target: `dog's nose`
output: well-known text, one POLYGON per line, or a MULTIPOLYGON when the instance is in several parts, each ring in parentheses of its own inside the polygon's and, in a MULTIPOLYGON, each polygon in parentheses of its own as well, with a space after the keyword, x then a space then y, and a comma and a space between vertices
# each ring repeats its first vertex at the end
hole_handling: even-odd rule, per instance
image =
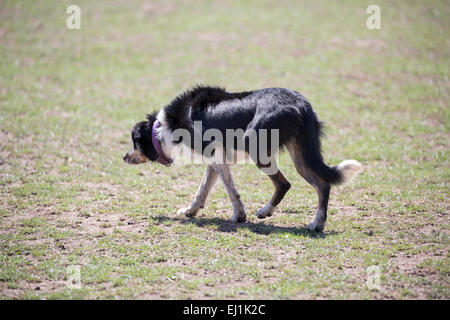
POLYGON ((123 158, 123 159, 126 163, 127 157, 127 153, 123 158))

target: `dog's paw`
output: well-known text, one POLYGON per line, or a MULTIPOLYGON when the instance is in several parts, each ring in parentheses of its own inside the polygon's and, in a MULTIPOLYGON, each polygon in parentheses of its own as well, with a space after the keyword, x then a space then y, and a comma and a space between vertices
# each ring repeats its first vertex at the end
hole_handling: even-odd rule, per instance
POLYGON ((178 209, 177 214, 186 216, 187 217, 194 217, 198 211, 200 209, 196 208, 187 207, 187 208, 178 209))
POLYGON ((259 219, 263 219, 267 217, 272 216, 275 209, 275 207, 269 204, 268 204, 262 208, 261 209, 257 211, 256 215, 259 219))
POLYGON ((233 223, 242 223, 246 221, 246 216, 245 212, 241 211, 243 212, 234 213, 230 221, 233 223))
POLYGON ((318 223, 315 221, 313 221, 313 222, 307 225, 307 229, 311 231, 320 232, 322 232, 324 229, 325 225, 323 224, 318 223))

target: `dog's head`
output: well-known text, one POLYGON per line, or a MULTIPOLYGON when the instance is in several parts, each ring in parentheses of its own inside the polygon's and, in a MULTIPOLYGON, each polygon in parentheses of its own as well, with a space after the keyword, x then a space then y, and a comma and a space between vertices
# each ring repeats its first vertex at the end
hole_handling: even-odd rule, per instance
POLYGON ((133 164, 137 164, 144 163, 150 161, 156 161, 158 155, 153 145, 152 140, 152 126, 156 119, 156 115, 148 115, 147 117, 148 121, 143 121, 138 123, 134 126, 132 130, 131 135, 133 146, 123 158, 126 163, 133 164))

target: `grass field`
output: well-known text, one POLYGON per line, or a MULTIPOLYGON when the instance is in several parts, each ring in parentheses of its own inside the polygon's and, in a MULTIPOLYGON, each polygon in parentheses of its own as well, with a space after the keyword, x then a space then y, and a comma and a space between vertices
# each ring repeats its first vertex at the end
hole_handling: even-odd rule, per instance
POLYGON ((450 5, 448 1, 67 1, 4 1, 0 2, 0 297, 4 299, 123 299, 221 298, 232 299, 450 299, 449 213, 450 45, 450 5), (230 224, 231 204, 222 185, 217 184, 205 208, 193 219, 175 215, 177 209, 191 203, 205 167, 198 165, 180 165, 169 168, 158 165, 127 166, 121 158, 130 147, 130 128, 147 113, 165 106, 178 92, 198 83, 220 85, 232 91, 284 86, 301 92, 310 100, 321 119, 327 123, 327 137, 323 141, 325 161, 333 166, 345 159, 358 159, 365 171, 348 184, 332 189, 328 222, 324 233, 307 232, 305 225, 312 221, 317 201, 315 191, 297 174, 286 153, 280 157, 280 167, 293 186, 273 216, 261 222, 254 214, 272 196, 272 182, 253 165, 236 165, 232 170, 247 211, 248 223, 230 224), (66 6, 77 3, 82 10, 80 31, 66 29, 66 6), (374 3, 381 8, 381 30, 368 30, 366 7, 374 3), (67 287, 70 266, 80 266, 81 282, 79 289, 67 287), (371 290, 366 284, 372 277, 369 266, 379 268, 380 284, 371 290))

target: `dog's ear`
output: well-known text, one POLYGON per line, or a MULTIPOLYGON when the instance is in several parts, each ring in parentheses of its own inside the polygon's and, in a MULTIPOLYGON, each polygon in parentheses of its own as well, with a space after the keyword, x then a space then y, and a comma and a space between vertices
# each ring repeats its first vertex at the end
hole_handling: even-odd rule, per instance
POLYGON ((156 113, 152 113, 154 114, 147 114, 146 119, 147 117, 147 121, 143 121, 141 127, 140 126, 140 131, 141 135, 145 138, 146 141, 151 141, 152 139, 152 129, 153 125, 156 120, 156 113))
POLYGON ((147 114, 146 119, 147 117, 148 124, 150 127, 151 129, 153 125, 153 124, 156 120, 156 111, 155 113, 149 114, 147 114))

